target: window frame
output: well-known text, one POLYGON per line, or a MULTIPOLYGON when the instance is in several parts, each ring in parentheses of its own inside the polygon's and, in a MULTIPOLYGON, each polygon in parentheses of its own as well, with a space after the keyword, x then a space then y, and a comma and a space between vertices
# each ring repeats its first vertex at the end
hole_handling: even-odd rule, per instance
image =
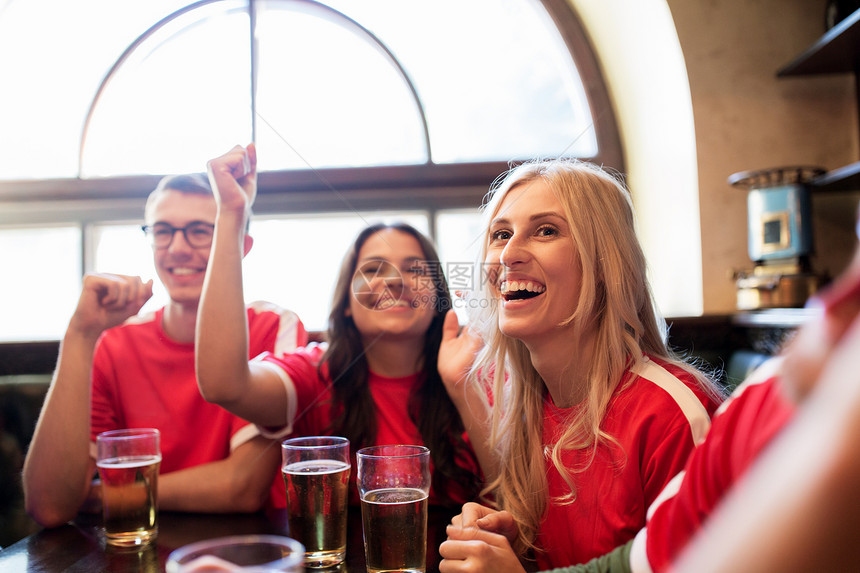
MULTIPOLYGON (((480 199, 495 178, 510 167, 507 162, 441 164, 431 163, 418 165, 306 170, 269 171, 260 174, 258 180, 259 196, 257 211, 266 213, 268 208, 288 210, 270 212, 293 212, 293 206, 300 207, 300 212, 343 208, 343 199, 322 197, 318 192, 326 189, 348 194, 350 204, 374 207, 382 202, 413 205, 426 201, 428 207, 478 206, 474 199, 480 199), (409 199, 404 199, 404 191, 408 191, 409 199), (463 195, 456 194, 466 189, 463 195)), ((598 148, 597 155, 587 160, 625 172, 625 168, 620 136, 607 86, 590 42, 572 6, 565 0, 542 0, 543 5, 555 23, 582 77, 589 105, 596 118, 595 132, 598 148)), ((25 204, 31 202, 90 202, 88 212, 98 218, 115 217, 116 199, 144 199, 161 177, 148 175, 104 178, 68 178, 41 180, 0 181, 0 203, 25 204), (105 201, 104 207, 92 201, 105 201)), ((0 224, 22 221, 21 218, 10 219, 0 212, 0 224)), ((24 213, 12 208, 15 217, 25 217, 24 213)), ((73 220, 63 217, 61 208, 57 222, 73 220)), ((45 220, 43 212, 34 221, 45 220)))

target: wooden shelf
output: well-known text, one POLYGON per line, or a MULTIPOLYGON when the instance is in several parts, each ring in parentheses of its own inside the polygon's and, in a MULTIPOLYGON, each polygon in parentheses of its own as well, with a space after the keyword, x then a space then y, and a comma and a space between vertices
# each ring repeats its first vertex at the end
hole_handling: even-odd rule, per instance
POLYGON ((745 311, 740 311, 731 317, 732 324, 745 327, 762 328, 786 328, 791 329, 801 326, 816 316, 818 313, 815 309, 799 308, 774 308, 770 309, 765 309, 745 311))
MULTIPOLYGON (((811 75, 845 73, 854 73, 857 89, 858 106, 860 106, 860 9, 858 9, 828 31, 816 42, 801 54, 778 71, 776 77, 791 77, 811 75)), ((810 188, 819 191, 831 192, 860 191, 860 161, 831 171, 810 181, 810 188)))
POLYGON ((800 55, 777 72, 777 77, 856 72, 860 66, 860 8, 831 29, 814 44, 800 55))
POLYGON ((860 190, 860 161, 855 163, 830 171, 810 181, 811 188, 815 191, 831 191, 835 192, 852 191, 860 190))

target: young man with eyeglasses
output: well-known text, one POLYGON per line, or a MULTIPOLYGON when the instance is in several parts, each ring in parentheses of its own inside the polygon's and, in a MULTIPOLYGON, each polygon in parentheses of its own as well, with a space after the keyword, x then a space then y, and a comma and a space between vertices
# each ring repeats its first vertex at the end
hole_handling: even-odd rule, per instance
MULTIPOLYGON (((25 461, 23 479, 27 512, 42 526, 58 526, 75 517, 82 508, 99 508, 99 487, 92 485, 95 465, 94 441, 99 432, 120 428, 153 427, 160 429, 162 456, 159 481, 160 510, 215 512, 252 512, 267 503, 282 507, 285 501, 279 467, 281 454, 277 444, 262 437, 255 426, 204 400, 197 389, 194 359, 194 342, 197 311, 213 238, 216 202, 206 178, 198 174, 165 177, 146 201, 144 231, 152 246, 156 270, 169 295, 169 302, 157 311, 143 315, 136 314, 152 295, 152 281, 144 283, 139 277, 101 274, 85 275, 80 299, 61 343, 57 367, 25 461)), ((284 352, 306 344, 306 331, 295 314, 264 302, 248 306, 249 359, 265 351, 284 352)), ((254 240, 246 232, 242 243, 246 255, 254 240)))

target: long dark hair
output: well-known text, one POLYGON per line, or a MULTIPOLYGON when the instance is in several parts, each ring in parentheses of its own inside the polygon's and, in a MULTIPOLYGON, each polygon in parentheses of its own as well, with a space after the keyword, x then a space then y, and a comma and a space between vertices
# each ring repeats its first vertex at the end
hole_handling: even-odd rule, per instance
POLYGON ((425 336, 419 375, 420 385, 408 404, 409 415, 416 425, 424 443, 430 449, 433 468, 433 483, 437 498, 442 505, 456 504, 449 493, 452 487, 462 491, 468 500, 476 498, 481 486, 478 476, 456 463, 458 459, 465 460, 467 466, 477 467, 475 455, 463 439, 464 427, 456 408, 445 390, 437 369, 437 360, 445 314, 453 305, 435 247, 424 235, 408 224, 402 223, 388 224, 380 223, 369 226, 359 233, 343 260, 335 288, 327 333, 328 347, 320 363, 320 368, 326 367, 333 386, 333 411, 335 415, 329 429, 332 433, 349 438, 354 452, 361 447, 374 445, 377 431, 377 414, 369 387, 369 370, 360 333, 351 317, 347 316, 359 251, 369 238, 382 230, 391 229, 406 233, 417 240, 431 269, 427 278, 432 279, 434 287, 435 314, 425 336))

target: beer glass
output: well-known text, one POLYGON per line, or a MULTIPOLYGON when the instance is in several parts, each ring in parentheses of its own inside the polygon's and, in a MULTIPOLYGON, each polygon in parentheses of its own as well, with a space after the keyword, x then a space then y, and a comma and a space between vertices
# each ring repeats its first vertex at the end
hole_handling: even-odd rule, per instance
POLYGON ((208 573, 218 571, 228 572, 281 573, 299 573, 303 572, 304 547, 294 539, 275 535, 238 535, 205 540, 184 546, 172 552, 166 561, 166 573, 208 573))
POLYGON ((286 487, 289 534, 305 546, 305 566, 315 568, 331 567, 343 563, 346 553, 347 511, 349 477, 351 465, 348 439, 342 437, 324 436, 315 436, 289 439, 282 442, 282 472, 286 487))
POLYGON ((161 458, 159 430, 150 428, 114 430, 100 433, 97 437, 97 458, 96 463, 101 482, 105 539, 108 544, 123 547, 141 546, 153 541, 157 535, 157 480, 161 458))
POLYGON ((367 572, 374 573, 388 571, 411 572, 424 572, 426 567, 427 516, 429 490, 431 481, 429 468, 430 450, 423 446, 403 445, 365 447, 357 452, 357 484, 360 496, 367 572))

